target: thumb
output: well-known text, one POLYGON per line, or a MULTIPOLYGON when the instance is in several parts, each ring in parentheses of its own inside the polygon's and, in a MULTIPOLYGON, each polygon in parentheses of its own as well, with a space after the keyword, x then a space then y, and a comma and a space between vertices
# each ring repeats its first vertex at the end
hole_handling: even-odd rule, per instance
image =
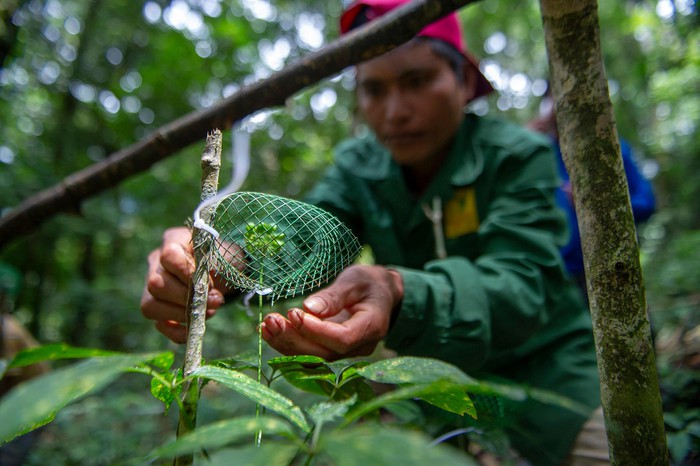
POLYGON ((321 318, 334 316, 358 301, 357 296, 357 287, 350 282, 338 280, 324 289, 311 295, 303 301, 304 310, 321 318))

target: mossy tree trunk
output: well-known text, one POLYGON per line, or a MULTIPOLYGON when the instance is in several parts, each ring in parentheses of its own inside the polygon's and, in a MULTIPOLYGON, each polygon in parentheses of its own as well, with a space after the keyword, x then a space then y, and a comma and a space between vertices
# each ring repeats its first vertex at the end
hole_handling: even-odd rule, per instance
POLYGON ((601 386, 601 395, 612 465, 669 465, 658 380, 648 317, 635 227, 607 83, 601 56, 597 6, 596 0, 540 0, 560 139, 565 165, 570 176, 581 236, 601 386))

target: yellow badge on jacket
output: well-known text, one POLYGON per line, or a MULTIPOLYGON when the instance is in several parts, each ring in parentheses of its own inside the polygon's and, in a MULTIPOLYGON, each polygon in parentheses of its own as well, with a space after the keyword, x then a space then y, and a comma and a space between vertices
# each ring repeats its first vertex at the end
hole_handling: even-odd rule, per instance
POLYGON ((458 188, 455 190, 454 195, 446 204, 444 212, 445 220, 445 238, 450 239, 474 232, 479 228, 479 221, 476 203, 475 191, 473 186, 458 188))

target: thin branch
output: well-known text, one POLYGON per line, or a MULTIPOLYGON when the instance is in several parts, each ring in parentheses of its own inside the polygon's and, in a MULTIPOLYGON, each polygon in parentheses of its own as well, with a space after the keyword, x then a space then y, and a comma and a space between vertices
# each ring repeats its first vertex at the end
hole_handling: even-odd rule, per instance
MULTIPOLYGON (((184 377, 188 376, 201 366, 203 341, 206 327, 206 315, 209 281, 209 252, 211 244, 211 237, 208 232, 195 228, 193 232, 194 251, 196 267, 192 280, 191 295, 187 310, 188 320, 188 331, 183 372, 184 377)), ((202 175, 201 188, 201 200, 204 201, 216 195, 221 164, 222 142, 222 133, 217 129, 207 136, 204 152, 201 158, 202 175)), ((178 438, 195 429, 197 409, 201 384, 197 381, 188 381, 183 386, 182 406, 180 412, 177 433, 178 438)), ((193 464, 192 454, 176 458, 175 465, 179 466, 193 464)), ((213 214, 212 206, 203 210, 202 217, 205 223, 209 223, 213 214)))
POLYGON ((207 109, 191 113, 156 130, 142 141, 112 154, 106 159, 71 175, 59 183, 26 199, 0 219, 0 248, 14 239, 32 232, 53 216, 62 212, 79 212, 82 201, 120 183, 129 177, 144 171, 157 162, 202 139, 211 128, 228 128, 235 122, 259 110, 283 105, 285 100, 299 91, 356 63, 378 56, 407 41, 429 23, 477 0, 416 0, 390 12, 365 26, 336 40, 317 52, 308 55, 264 80, 242 88, 232 96, 207 109))

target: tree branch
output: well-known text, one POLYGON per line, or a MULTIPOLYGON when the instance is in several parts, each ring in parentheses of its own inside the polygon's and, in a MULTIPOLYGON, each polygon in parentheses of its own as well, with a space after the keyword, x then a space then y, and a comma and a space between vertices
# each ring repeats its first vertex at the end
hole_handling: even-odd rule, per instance
MULTIPOLYGON (((187 377, 201 366, 203 341, 206 327, 206 316, 209 282, 209 251, 211 244, 211 234, 195 227, 193 231, 194 252, 196 268, 192 280, 187 312, 188 320, 187 330, 188 330, 183 371, 183 376, 187 377)), ((201 200, 205 201, 215 196, 217 192, 222 150, 222 133, 217 129, 207 136, 204 152, 201 158, 202 175, 201 188, 201 200)), ((201 383, 197 381, 190 381, 183 384, 182 407, 179 416, 177 434, 178 438, 187 433, 195 430, 197 409, 201 383)), ((176 458, 175 465, 180 466, 193 464, 192 454, 176 458)), ((213 213, 213 207, 203 208, 202 217, 205 223, 210 224, 213 213)))
POLYGON ((286 99, 301 90, 354 64, 380 55, 409 40, 426 25, 476 0, 416 0, 394 10, 288 66, 266 79, 242 88, 232 96, 205 110, 193 112, 158 129, 142 141, 112 154, 106 159, 71 175, 58 184, 28 198, 0 219, 0 248, 12 240, 35 230, 47 220, 60 212, 77 212, 84 200, 118 184, 131 176, 146 170, 159 161, 200 140, 213 128, 228 128, 235 122, 261 109, 283 105, 286 99))

